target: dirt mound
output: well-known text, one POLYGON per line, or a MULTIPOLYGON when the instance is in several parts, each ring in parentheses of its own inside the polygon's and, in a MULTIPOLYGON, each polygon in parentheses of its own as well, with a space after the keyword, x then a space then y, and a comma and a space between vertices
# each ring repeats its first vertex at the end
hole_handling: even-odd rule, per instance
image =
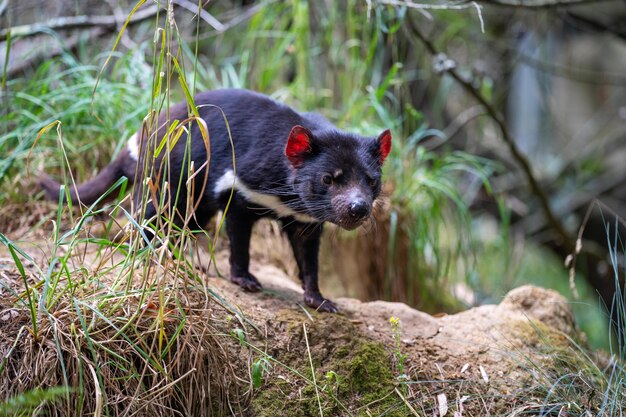
MULTIPOLYGON (((301 307, 301 290, 278 269, 257 265, 256 272, 266 290, 262 295, 242 292, 225 280, 216 280, 214 284, 226 298, 235 303, 259 326, 264 328, 267 336, 266 343, 273 358, 287 364, 310 377, 312 368, 325 387, 350 406, 350 412, 360 415, 410 415, 412 407, 419 414, 431 415, 443 407, 462 415, 474 415, 512 413, 518 405, 531 401, 540 410, 543 399, 542 387, 546 382, 536 371, 537 367, 547 369, 555 366, 556 351, 567 352, 572 341, 579 338, 567 300, 554 291, 526 285, 510 292, 499 305, 485 305, 458 314, 436 317, 417 311, 403 304, 379 301, 367 302, 344 298, 335 300, 343 313, 339 315, 308 313, 301 307), (406 385, 399 383, 405 380, 413 381, 406 385)), ((319 415, 319 406, 327 413, 348 415, 334 399, 321 394, 321 406, 304 380, 288 376, 284 368, 275 365, 264 378, 265 386, 253 396, 252 415, 264 416, 281 415, 319 415)))

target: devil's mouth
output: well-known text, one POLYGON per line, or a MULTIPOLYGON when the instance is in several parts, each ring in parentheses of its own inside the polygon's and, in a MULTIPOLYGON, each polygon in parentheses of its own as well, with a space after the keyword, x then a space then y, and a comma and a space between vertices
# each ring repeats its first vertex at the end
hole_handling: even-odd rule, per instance
POLYGON ((353 230, 357 228, 363 224, 365 222, 365 218, 356 220, 348 219, 338 219, 332 222, 344 229, 347 230, 353 230))

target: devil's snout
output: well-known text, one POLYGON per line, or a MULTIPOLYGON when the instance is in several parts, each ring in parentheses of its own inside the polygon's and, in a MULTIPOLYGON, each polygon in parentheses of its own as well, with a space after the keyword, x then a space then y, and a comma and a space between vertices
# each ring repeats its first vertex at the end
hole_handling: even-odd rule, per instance
POLYGON ((343 228, 348 230, 352 230, 359 226, 370 216, 372 207, 372 200, 361 188, 355 187, 350 189, 345 189, 341 192, 335 195, 331 200, 334 213, 334 217, 331 221, 339 225, 343 228))

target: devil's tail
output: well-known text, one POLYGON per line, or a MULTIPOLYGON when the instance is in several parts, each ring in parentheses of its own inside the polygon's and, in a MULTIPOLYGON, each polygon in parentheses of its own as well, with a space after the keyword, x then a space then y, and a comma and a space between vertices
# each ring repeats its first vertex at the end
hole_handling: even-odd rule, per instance
MULTIPOLYGON (((129 164, 129 155, 125 149, 117 158, 104 168, 93 178, 83 183, 76 186, 69 184, 68 186, 70 198, 74 205, 79 201, 86 205, 90 205, 97 201, 119 178, 126 175, 131 183, 133 180, 135 163, 129 164), (132 164, 132 170, 128 168, 132 164)), ((58 201, 60 194, 60 184, 48 176, 44 174, 39 181, 40 186, 45 190, 47 199, 58 201)), ((64 196, 64 202, 67 197, 64 196)))

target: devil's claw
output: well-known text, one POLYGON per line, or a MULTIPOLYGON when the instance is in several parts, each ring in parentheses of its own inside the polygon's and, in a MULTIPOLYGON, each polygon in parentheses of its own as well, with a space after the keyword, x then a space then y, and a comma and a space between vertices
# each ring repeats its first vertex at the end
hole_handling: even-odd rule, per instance
POLYGON ((306 305, 318 311, 326 312, 331 313, 337 313, 340 311, 333 302, 325 298, 319 294, 304 294, 304 301, 306 305))
POLYGON ((248 274, 243 276, 232 276, 231 281, 241 287, 245 290, 251 292, 258 292, 262 290, 262 286, 258 280, 251 274, 248 274))

